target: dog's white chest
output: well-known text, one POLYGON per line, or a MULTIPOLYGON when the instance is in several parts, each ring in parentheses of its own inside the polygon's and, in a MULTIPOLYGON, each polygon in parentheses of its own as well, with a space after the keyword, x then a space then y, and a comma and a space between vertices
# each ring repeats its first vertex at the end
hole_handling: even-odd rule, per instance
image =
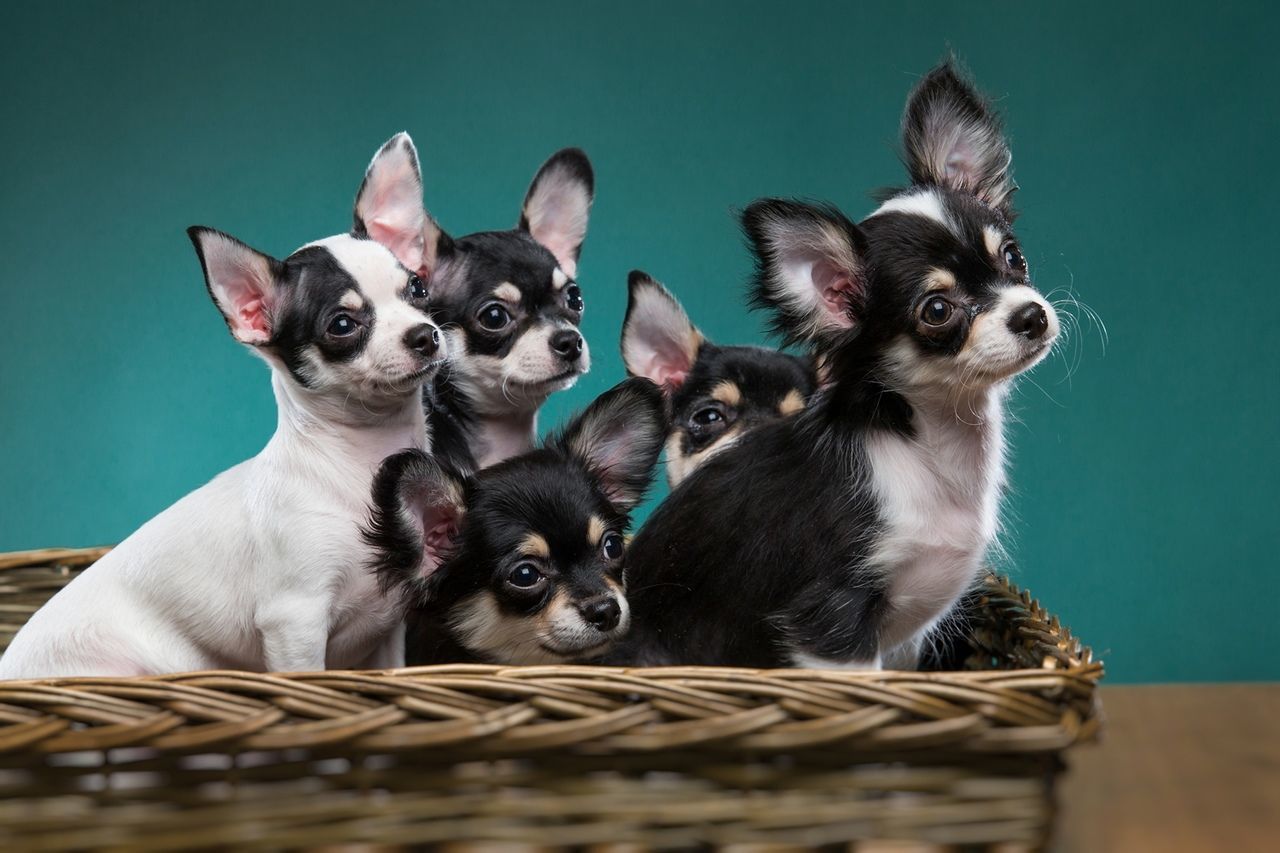
POLYGON ((958 422, 917 420, 918 435, 914 440, 886 434, 874 437, 866 446, 872 474, 872 486, 878 499, 883 530, 870 561, 888 580, 889 609, 881 632, 882 648, 892 648, 931 628, 973 583, 997 528, 1003 452, 998 412, 992 411, 981 428, 958 422))

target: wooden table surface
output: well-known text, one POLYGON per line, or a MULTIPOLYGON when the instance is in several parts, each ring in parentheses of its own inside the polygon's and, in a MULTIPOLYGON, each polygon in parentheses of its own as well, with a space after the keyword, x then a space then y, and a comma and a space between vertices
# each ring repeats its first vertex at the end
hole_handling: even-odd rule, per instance
POLYGON ((1071 750, 1068 771, 1061 782, 1057 849, 1067 853, 1218 851, 1280 851, 1280 684, 1233 684, 1124 687, 1101 687, 1106 726, 1101 743, 1071 750))

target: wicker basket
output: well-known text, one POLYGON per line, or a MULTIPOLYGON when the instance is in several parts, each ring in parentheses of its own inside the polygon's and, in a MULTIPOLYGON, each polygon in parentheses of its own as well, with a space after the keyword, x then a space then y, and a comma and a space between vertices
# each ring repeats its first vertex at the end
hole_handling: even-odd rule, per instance
MULTIPOLYGON (((1040 849, 1052 827, 1052 787, 1062 749, 1095 736, 1100 725, 1095 689, 1103 669, 1067 629, 1006 580, 991 575, 971 608, 966 671, 845 673, 697 668, 637 670, 568 666, 531 667, 445 666, 386 671, 289 674, 206 672, 133 679, 90 678, 0 683, 0 848, 7 850, 226 848, 279 849, 361 844, 457 849, 508 843, 523 849, 786 849, 829 845, 837 849, 919 849, 1040 849)), ((0 649, 37 607, 106 549, 0 554, 0 649)))

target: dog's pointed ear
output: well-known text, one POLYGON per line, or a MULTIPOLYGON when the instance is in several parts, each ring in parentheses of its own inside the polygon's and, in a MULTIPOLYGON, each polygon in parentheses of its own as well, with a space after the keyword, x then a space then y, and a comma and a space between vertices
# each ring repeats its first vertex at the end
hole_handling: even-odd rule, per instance
POLYGON ((463 478, 422 451, 406 450, 386 458, 374 478, 369 522, 362 529, 363 539, 374 549, 373 567, 384 590, 399 585, 411 585, 432 577, 454 549, 465 513, 465 486, 463 478))
POLYGON ((423 206, 423 186, 418 155, 410 136, 402 131, 386 142, 374 156, 368 167, 356 197, 353 215, 353 235, 372 239, 389 249, 404 266, 425 278, 435 269, 441 244, 448 239, 423 206))
POLYGON ((200 261, 210 295, 222 314, 233 336, 242 343, 259 347, 269 343, 273 335, 273 320, 277 299, 277 285, 283 274, 283 263, 252 248, 233 237, 218 230, 201 226, 192 226, 186 230, 200 261))
POLYGON ((551 251, 563 271, 570 277, 576 276, 576 266, 587 229, 589 212, 594 198, 594 173, 587 155, 579 148, 566 148, 554 153, 538 171, 525 197, 518 227, 551 251))
POLYGON ((657 385, 644 378, 632 378, 622 382, 596 399, 553 440, 553 445, 582 464, 599 484, 607 499, 621 512, 626 513, 641 501, 652 479, 653 472, 666 435, 666 413, 664 396, 657 385))
POLYGON ((1011 152, 998 117, 987 101, 958 71, 953 61, 948 60, 924 77, 909 97, 902 121, 902 140, 907 168, 913 183, 919 185, 938 185, 969 193, 1012 218, 1011 204, 1016 185, 1012 177, 1011 152))
POLYGON ((634 270, 628 276, 628 303, 621 338, 622 355, 628 374, 649 379, 668 392, 682 385, 691 369, 705 340, 672 294, 661 284, 642 271, 634 270))
POLYGON ((807 341, 817 344, 820 349, 830 346, 859 324, 865 311, 867 296, 867 276, 864 238, 855 224, 833 207, 779 199, 767 199, 754 202, 742 214, 742 223, 757 263, 753 294, 754 305, 771 310, 773 326, 789 342, 807 341))

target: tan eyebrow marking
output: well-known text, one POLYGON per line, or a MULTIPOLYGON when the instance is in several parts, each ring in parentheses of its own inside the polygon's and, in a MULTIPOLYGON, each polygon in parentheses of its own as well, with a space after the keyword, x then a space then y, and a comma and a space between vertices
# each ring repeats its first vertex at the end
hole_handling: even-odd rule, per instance
POLYGON ((793 415, 803 410, 805 406, 804 397, 798 389, 791 389, 778 405, 778 410, 784 417, 793 415))
POLYGON ((564 287, 568 282, 568 276, 558 267, 553 271, 552 278, 553 288, 558 291, 564 287))
POLYGON ((605 523, 601 518, 593 514, 589 517, 587 536, 587 540, 589 544, 594 545, 600 542, 605 532, 605 523))
POLYGON ((530 532, 525 536, 520 545, 520 553, 525 556, 538 557, 545 559, 550 559, 550 549, 549 544, 543 536, 535 532, 530 532))
POLYGON ((353 311, 359 310, 364 306, 364 301, 361 295, 356 291, 352 290, 348 290, 342 297, 339 303, 339 306, 353 311))
POLYGON ((710 393, 710 397, 729 406, 737 406, 741 403, 742 397, 741 391, 737 384, 730 380, 724 380, 715 386, 710 393))
POLYGON ((518 304, 521 300, 522 294, 519 288, 510 282, 504 282, 495 289, 492 295, 496 298, 507 303, 518 304))
POLYGON ((1004 235, 997 229, 994 226, 988 225, 983 228, 983 236, 985 245, 988 251, 993 257, 997 256, 1004 239, 1004 235))
POLYGON ((931 291, 940 290, 953 290, 956 286, 956 279, 953 273, 948 270, 940 268, 931 268, 926 275, 925 280, 927 289, 931 291))

